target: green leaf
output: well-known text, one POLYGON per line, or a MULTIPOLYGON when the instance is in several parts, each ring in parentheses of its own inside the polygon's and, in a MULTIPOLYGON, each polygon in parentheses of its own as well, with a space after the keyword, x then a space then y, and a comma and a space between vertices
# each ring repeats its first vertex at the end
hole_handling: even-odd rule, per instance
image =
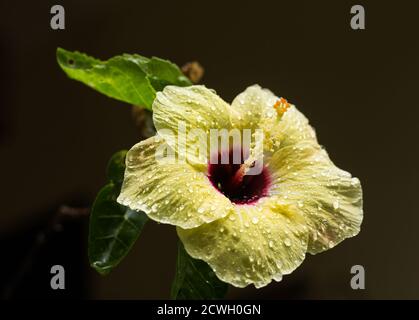
POLYGON ((131 55, 125 54, 121 56, 116 56, 106 61, 103 61, 90 57, 83 53, 67 51, 61 48, 57 48, 57 62, 70 78, 80 81, 98 91, 110 97, 121 101, 151 109, 155 97, 156 91, 162 90, 164 86, 169 84, 181 86, 191 85, 191 82, 185 77, 177 66, 168 61, 153 57, 151 59, 138 55, 131 55))
POLYGON ((138 63, 147 74, 152 85, 156 91, 161 91, 167 85, 187 86, 192 85, 191 81, 185 76, 183 74, 177 66, 169 61, 165 60, 155 57, 153 57, 147 61, 142 57, 137 55, 133 55, 133 57, 138 59, 139 57, 143 58, 138 61, 138 63), (139 62, 142 61, 142 63, 139 62))
POLYGON ((127 152, 127 150, 122 150, 120 151, 115 153, 111 158, 108 163, 107 170, 107 175, 108 179, 116 184, 116 185, 121 186, 124 178, 125 164, 125 159, 127 152))
POLYGON ((182 243, 179 240, 177 262, 175 279, 172 286, 171 295, 172 299, 182 300, 187 299, 193 300, 198 299, 223 299, 228 289, 228 285, 217 278, 217 277, 210 267, 204 261, 195 259, 189 256, 185 250, 182 243))
POLYGON ((107 171, 110 182, 100 190, 93 205, 90 218, 88 248, 88 252, 90 264, 94 268, 101 274, 107 274, 125 257, 137 239, 148 219, 145 213, 132 210, 125 206, 119 204, 116 200, 120 192, 121 185, 125 168, 125 159, 126 151, 124 150, 113 155, 109 162, 107 171))
POLYGON ((111 182, 101 189, 97 196, 93 206, 90 218, 89 235, 89 259, 91 266, 95 268, 100 274, 107 274, 125 257, 137 239, 148 219, 144 213, 135 211, 123 206, 116 202, 116 199, 119 194, 119 187, 111 182))
POLYGON ((117 56, 106 61, 101 61, 78 52, 70 52, 58 47, 57 52, 57 59, 59 64, 69 77, 82 82, 96 90, 108 96, 131 104, 144 106, 151 109, 151 105, 155 97, 155 91, 143 70, 135 63, 125 57, 117 56))

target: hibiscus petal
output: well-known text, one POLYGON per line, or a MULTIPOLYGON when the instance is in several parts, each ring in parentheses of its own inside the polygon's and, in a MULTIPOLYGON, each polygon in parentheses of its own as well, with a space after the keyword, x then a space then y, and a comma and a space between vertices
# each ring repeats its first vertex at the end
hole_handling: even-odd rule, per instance
POLYGON ((236 96, 231 105, 232 112, 231 114, 233 126, 237 128, 243 128, 254 129, 260 127, 264 116, 277 116, 273 106, 278 99, 272 92, 266 89, 262 89, 259 85, 254 85, 249 87, 243 92, 236 96))
POLYGON ((362 207, 362 191, 358 178, 352 178, 350 174, 336 167, 318 143, 314 130, 309 124, 307 118, 292 104, 283 115, 275 114, 274 104, 279 98, 269 91, 257 85, 248 88, 233 101, 232 108, 235 114, 241 114, 233 118, 241 121, 233 121, 234 125, 249 126, 259 126, 263 128, 264 136, 265 156, 263 160, 268 166, 273 178, 271 192, 271 196, 288 202, 297 206, 306 218, 311 230, 309 245, 309 252, 314 254, 331 248, 346 238, 356 235, 359 231, 363 216, 362 207), (246 116, 250 110, 257 120, 253 123, 246 116))
POLYGON ((193 164, 204 166, 208 161, 209 142, 210 134, 210 129, 225 129, 230 130, 231 126, 230 117, 230 106, 225 102, 213 91, 208 89, 204 86, 197 85, 186 87, 166 86, 163 91, 158 93, 153 104, 153 118, 154 124, 159 133, 167 142, 172 147, 181 155, 185 150, 187 160, 193 164), (179 137, 182 131, 186 134, 185 139, 179 137), (201 152, 201 156, 198 156, 199 147, 206 152, 201 152), (199 139, 202 135, 203 139, 199 139))
POLYGON ((359 233, 363 217, 362 204, 362 190, 359 180, 352 177, 349 173, 337 168, 329 158, 325 150, 315 143, 302 142, 291 146, 284 147, 277 151, 273 157, 268 160, 268 168, 272 175, 272 183, 270 195, 288 203, 297 206, 300 212, 307 218, 307 222, 310 229, 310 234, 308 251, 313 254, 318 253, 333 247, 346 238, 354 236, 359 233))
POLYGON ((274 95, 271 91, 262 88, 258 85, 254 85, 249 87, 235 98, 232 104, 232 122, 235 127, 254 129, 261 128, 264 132, 264 137, 265 151, 273 153, 281 146, 293 145, 298 142, 303 141, 316 141, 315 133, 313 129, 309 124, 307 118, 292 105, 282 114, 278 114, 274 106, 280 98, 274 95))
POLYGON ((235 211, 227 217, 209 224, 205 224, 197 228, 185 230, 177 227, 178 234, 188 252, 192 257, 206 261, 221 280, 237 287, 244 287, 252 283, 258 288, 269 284, 272 279, 278 281, 282 280, 282 275, 290 273, 298 267, 304 259, 307 246, 307 230, 303 218, 292 207, 264 198, 255 205, 241 205, 235 206, 235 211))
POLYGON ((194 228, 204 223, 208 223, 226 216, 233 208, 229 200, 215 189, 204 173, 198 171, 188 164, 175 161, 167 157, 156 159, 156 153, 160 149, 166 147, 170 151, 164 140, 155 136, 137 144, 127 152, 125 176, 118 202, 135 210, 143 211, 153 220, 186 228, 194 228))

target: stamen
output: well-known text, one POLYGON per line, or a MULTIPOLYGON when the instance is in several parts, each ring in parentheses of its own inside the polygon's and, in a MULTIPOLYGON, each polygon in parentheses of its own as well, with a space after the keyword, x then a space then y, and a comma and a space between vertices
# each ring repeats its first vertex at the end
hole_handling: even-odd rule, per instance
POLYGON ((243 179, 247 172, 249 168, 249 165, 245 163, 241 164, 239 169, 238 169, 234 175, 234 176, 231 181, 231 188, 235 188, 239 186, 242 183, 243 179))
MULTIPOLYGON (((210 163, 208 169, 208 177, 215 188, 229 198, 233 203, 240 204, 251 204, 260 198, 266 196, 270 186, 270 176, 267 168, 263 167, 262 172, 256 175, 251 173, 250 170, 256 165, 257 157, 253 154, 248 156, 244 163, 238 164, 233 163, 233 148, 229 152, 229 159, 230 163, 226 164, 217 163, 213 164, 210 163)), ((217 159, 221 159, 222 152, 220 152, 217 159)))
POLYGON ((282 117, 285 112, 287 111, 290 106, 290 105, 286 99, 281 97, 279 100, 277 100, 273 106, 273 107, 277 112, 278 116, 282 117))

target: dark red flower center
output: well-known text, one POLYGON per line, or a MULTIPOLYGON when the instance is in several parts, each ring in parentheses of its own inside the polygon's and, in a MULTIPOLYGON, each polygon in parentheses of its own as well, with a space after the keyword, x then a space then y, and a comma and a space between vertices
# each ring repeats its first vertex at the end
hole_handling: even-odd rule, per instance
POLYGON ((233 203, 240 204, 250 204, 267 195, 270 185, 270 176, 267 168, 264 166, 259 174, 255 175, 246 174, 247 167, 244 163, 246 159, 244 159, 242 151, 241 155, 241 159, 240 163, 233 163, 233 150, 228 151, 228 163, 222 163, 221 151, 218 155, 218 163, 209 163, 208 176, 211 182, 216 189, 230 199, 233 203))

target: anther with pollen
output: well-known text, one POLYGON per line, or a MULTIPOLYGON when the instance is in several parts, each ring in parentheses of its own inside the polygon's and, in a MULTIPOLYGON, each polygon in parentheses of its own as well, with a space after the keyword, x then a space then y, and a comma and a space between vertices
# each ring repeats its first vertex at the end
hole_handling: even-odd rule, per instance
POLYGON ((286 99, 281 97, 281 98, 277 100, 273 106, 273 107, 276 111, 278 115, 278 116, 282 117, 283 115, 289 108, 291 106, 286 99))

